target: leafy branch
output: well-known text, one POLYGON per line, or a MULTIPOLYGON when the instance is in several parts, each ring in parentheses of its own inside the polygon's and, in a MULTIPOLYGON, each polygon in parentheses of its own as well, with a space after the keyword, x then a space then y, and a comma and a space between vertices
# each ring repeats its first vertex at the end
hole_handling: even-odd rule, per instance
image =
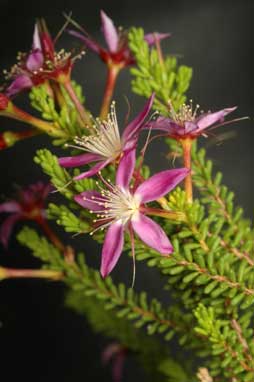
POLYGON ((150 49, 147 43, 144 39, 144 32, 142 28, 131 28, 129 35, 129 46, 135 58, 137 67, 130 68, 130 71, 133 77, 132 82, 132 88, 133 92, 147 98, 154 92, 156 93, 154 104, 154 108, 163 114, 167 114, 168 112, 169 101, 172 102, 176 110, 185 102, 186 98, 185 94, 189 87, 192 75, 192 69, 186 65, 177 66, 177 61, 176 57, 168 56, 161 62, 158 51, 154 48, 150 49))

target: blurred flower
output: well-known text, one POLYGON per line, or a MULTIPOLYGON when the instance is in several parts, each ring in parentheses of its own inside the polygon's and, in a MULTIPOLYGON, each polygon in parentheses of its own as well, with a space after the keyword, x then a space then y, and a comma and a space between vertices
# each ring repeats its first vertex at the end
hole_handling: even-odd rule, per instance
POLYGON ((111 360, 112 364, 112 372, 113 382, 120 382, 122 381, 123 371, 124 362, 126 358, 127 352, 127 348, 117 343, 110 343, 104 350, 102 354, 102 361, 104 365, 108 364, 111 360))
POLYGON ((5 111, 8 107, 9 101, 10 101, 8 97, 5 94, 1 93, 0 94, 0 111, 5 111))
POLYGON ((143 110, 139 113, 135 119, 126 126, 121 137, 120 136, 117 120, 114 104, 113 105, 106 121, 97 121, 94 126, 95 134, 81 138, 78 138, 74 141, 79 145, 78 148, 82 149, 88 152, 88 153, 71 157, 64 157, 59 159, 60 165, 67 168, 80 166, 94 162, 99 162, 88 171, 82 173, 73 179, 78 180, 94 175, 110 163, 119 160, 123 160, 128 151, 136 147, 138 134, 143 125, 144 121, 148 114, 152 106, 154 95, 152 95, 146 103, 143 110))
MULTIPOLYGON (((122 67, 134 64, 135 60, 129 48, 128 43, 128 32, 121 29, 120 28, 117 30, 112 20, 101 10, 101 19, 102 31, 107 47, 106 49, 99 44, 82 28, 74 22, 73 22, 83 33, 78 32, 70 29, 69 33, 74 36, 79 38, 84 43, 86 47, 94 52, 99 55, 102 60, 109 65, 116 65, 122 67)), ((157 41, 159 41, 170 36, 167 32, 162 34, 156 32, 145 35, 145 39, 149 45, 153 45, 157 41)))
POLYGON ((55 51, 55 44, 48 31, 45 21, 42 19, 36 22, 34 30, 32 48, 29 53, 18 53, 17 58, 19 62, 12 67, 9 73, 5 71, 6 80, 12 81, 6 90, 6 95, 11 97, 25 89, 29 89, 44 82, 45 80, 50 79, 61 82, 64 78, 69 76, 75 58, 72 57, 71 54, 61 50, 58 52, 55 51))
POLYGON ((174 110, 172 106, 170 111, 171 117, 169 118, 163 116, 159 116, 156 120, 150 122, 144 127, 154 130, 160 130, 166 133, 168 136, 178 140, 190 138, 190 139, 194 139, 201 135, 206 136, 207 129, 211 128, 215 128, 219 126, 223 123, 225 115, 226 116, 237 108, 236 107, 228 108, 212 113, 211 112, 198 114, 199 104, 193 109, 192 103, 189 105, 183 104, 177 113, 174 110))
POLYGON ((52 189, 52 186, 48 184, 43 184, 42 182, 38 182, 38 183, 30 185, 28 188, 19 190, 17 197, 17 200, 15 199, 0 204, 0 213, 6 213, 11 214, 3 222, 0 227, 0 240, 3 245, 7 247, 9 238, 14 226, 18 221, 23 220, 31 220, 35 221, 43 226, 46 218, 45 207, 45 201, 49 193, 52 189))
POLYGON ((0 150, 8 148, 12 146, 17 142, 24 139, 35 135, 36 133, 35 131, 29 130, 25 130, 27 131, 17 132, 16 133, 9 131, 7 131, 3 133, 0 133, 0 150))
POLYGON ((184 179, 188 172, 185 168, 180 169, 163 171, 156 174, 143 182, 134 190, 130 188, 130 182, 134 171, 135 163, 135 149, 132 149, 124 156, 119 165, 116 176, 116 185, 103 181, 108 189, 102 189, 100 193, 96 191, 86 191, 75 197, 75 201, 97 215, 98 219, 94 221, 96 225, 94 232, 98 229, 102 229, 109 227, 105 237, 102 252, 101 273, 104 278, 110 273, 116 264, 122 252, 124 243, 124 229, 128 230, 132 239, 134 231, 143 242, 160 253, 166 255, 172 253, 173 248, 166 234, 158 224, 146 216, 149 212, 149 208, 144 204, 158 199, 170 192, 179 183, 184 179))

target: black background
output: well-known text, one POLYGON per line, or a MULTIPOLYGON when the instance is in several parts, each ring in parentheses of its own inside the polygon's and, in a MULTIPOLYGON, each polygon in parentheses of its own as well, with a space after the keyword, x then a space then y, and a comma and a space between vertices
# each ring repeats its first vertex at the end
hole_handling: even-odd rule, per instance
MULTIPOLYGON (((162 44, 166 51, 179 55, 182 62, 194 68, 194 75, 189 95, 207 111, 238 105, 235 116, 252 116, 253 96, 251 70, 253 66, 253 58, 251 54, 253 34, 251 23, 253 12, 251 1, 185 1, 181 0, 155 1, 63 1, 55 0, 33 1, 7 1, 0 0, 1 69, 8 68, 14 63, 17 50, 25 51, 30 48, 33 28, 35 18, 42 16, 46 18, 52 34, 56 34, 63 22, 62 11, 73 11, 73 17, 82 24, 97 38, 101 39, 99 11, 102 7, 117 24, 126 27, 133 25, 144 27, 145 31, 172 32, 173 36, 162 44)), ((101 367, 100 354, 107 341, 100 336, 92 333, 84 318, 63 307, 64 289, 61 285, 25 280, 0 283, 0 371, 1 381, 49 382, 54 381, 72 382, 91 381, 111 381, 110 371, 101 367)), ((253 121, 249 120, 217 130, 216 135, 228 132, 236 134, 217 145, 211 140, 202 140, 217 167, 224 171, 224 181, 236 194, 236 201, 245 208, 247 218, 251 217, 253 210, 253 121)), ((33 139, 0 153, 1 194, 10 197, 13 191, 13 184, 26 185, 41 179, 40 169, 31 161, 36 149, 44 145, 50 146, 48 138, 33 139)), ((74 77, 84 86, 90 108, 94 113, 98 111, 104 83, 105 67, 89 51, 83 61, 78 63, 74 71, 74 77)), ((120 77, 116 98, 119 114, 124 115, 127 109, 123 95, 128 95, 132 108, 132 117, 138 112, 144 101, 137 96, 130 94, 129 76, 126 70, 120 77)), ((6 266, 26 267, 38 265, 25 250, 19 247, 13 239, 7 252, 1 251, 0 263, 6 266)), ((148 285, 151 296, 161 295, 162 281, 156 273, 137 263, 137 280, 135 289, 139 290, 148 285)), ((90 262, 98 267, 100 249, 91 241, 81 237, 73 239, 64 234, 65 243, 70 242, 87 253, 90 262)), ((165 158, 165 148, 161 142, 156 142, 149 150, 147 162, 156 170, 169 167, 165 158)), ((124 279, 130 285, 131 275, 131 262, 123 256, 114 273, 116 280, 124 279)), ((124 381, 143 381, 142 373, 132 360, 128 360, 124 381)), ((18 124, 1 118, 0 130, 19 128, 18 124)), ((67 47, 73 43, 73 39, 65 35, 61 41, 67 47)), ((25 107, 25 97, 21 97, 18 102, 25 107)))

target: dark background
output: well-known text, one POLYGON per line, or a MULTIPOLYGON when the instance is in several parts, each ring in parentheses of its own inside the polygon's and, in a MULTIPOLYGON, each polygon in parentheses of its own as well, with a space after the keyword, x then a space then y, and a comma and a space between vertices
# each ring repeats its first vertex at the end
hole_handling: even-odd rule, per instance
MULTIPOLYGON (((235 117, 252 116, 253 97, 252 78, 253 59, 251 55, 253 31, 251 25, 252 12, 251 1, 187 1, 180 0, 156 1, 71 1, 47 0, 34 2, 1 0, 0 4, 1 68, 8 68, 13 64, 18 50, 25 51, 30 48, 35 17, 42 16, 46 18, 53 35, 58 31, 63 22, 62 11, 73 11, 73 17, 87 28, 95 38, 101 39, 99 11, 102 7, 117 24, 126 27, 133 25, 144 27, 145 31, 172 32, 173 36, 162 44, 165 51, 180 55, 182 62, 194 68, 194 74, 189 96, 205 110, 213 110, 238 105, 235 117)), ((61 285, 27 280, 20 281, 2 282, 0 286, 0 369, 1 381, 51 382, 56 381, 70 382, 93 381, 111 381, 110 370, 101 368, 100 353, 108 341, 92 333, 85 319, 63 307, 64 289, 61 285)), ((249 120, 217 130, 217 135, 228 132, 237 134, 232 138, 226 139, 219 145, 207 140, 203 141, 215 163, 224 173, 224 181, 236 194, 236 201, 245 208, 247 218, 253 214, 253 121, 249 120)), ((1 195, 10 196, 13 191, 13 184, 26 185, 41 179, 41 171, 31 160, 37 148, 50 143, 46 138, 33 139, 0 153, 1 195)), ((83 85, 92 111, 98 111, 105 76, 104 66, 89 51, 84 60, 75 67, 74 77, 83 85)), ((35 260, 30 257, 25 249, 20 248, 13 238, 7 253, 1 250, 0 263, 6 266, 19 267, 37 266, 35 260)), ((123 94, 129 97, 133 117, 145 101, 130 93, 129 76, 127 71, 121 75, 116 96, 119 111, 123 115, 127 109, 123 94)), ((160 295, 163 284, 158 275, 137 263, 137 273, 136 290, 148 285, 152 296, 160 295)), ((100 250, 93 242, 81 237, 73 239, 65 235, 64 240, 86 251, 91 262, 98 266, 100 250)), ((149 149, 148 160, 155 170, 166 168, 168 164, 165 159, 165 148, 161 142, 157 142, 149 149)), ((122 279, 131 284, 131 261, 123 256, 114 274, 116 279, 122 279)), ((133 361, 129 359, 124 381, 143 381, 142 373, 133 361)), ((1 119, 0 131, 20 125, 11 121, 1 119)), ((73 41, 68 35, 61 40, 67 48, 73 41)), ((25 97, 20 103, 25 105, 25 97)))

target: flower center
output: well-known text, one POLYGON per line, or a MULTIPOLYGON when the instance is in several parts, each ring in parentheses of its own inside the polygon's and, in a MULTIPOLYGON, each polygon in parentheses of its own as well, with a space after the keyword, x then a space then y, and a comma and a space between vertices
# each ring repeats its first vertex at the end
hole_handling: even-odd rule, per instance
POLYGON ((201 106, 197 104, 194 108, 192 100, 190 100, 190 104, 189 105, 185 104, 181 105, 178 112, 175 111, 173 106, 170 102, 170 112, 175 122, 181 125, 184 125, 185 122, 192 122, 196 119, 198 111, 200 107, 201 106))
POLYGON ((97 217, 93 222, 98 223, 98 228, 103 229, 114 222, 119 221, 123 224, 125 224, 138 212, 140 207, 141 201, 139 196, 132 195, 129 190, 121 189, 120 187, 109 184, 110 190, 101 189, 101 196, 92 196, 90 200, 93 202, 96 207, 101 205, 101 209, 96 208, 95 211, 91 210, 90 213, 96 213, 97 217))
POLYGON ((93 126, 94 134, 80 138, 76 137, 74 141, 84 150, 96 154, 98 154, 104 158, 113 160, 117 158, 120 154, 122 150, 122 145, 120 136, 119 131, 115 108, 115 104, 116 103, 112 102, 111 109, 106 121, 101 121, 98 119, 95 120, 95 124, 93 126))

